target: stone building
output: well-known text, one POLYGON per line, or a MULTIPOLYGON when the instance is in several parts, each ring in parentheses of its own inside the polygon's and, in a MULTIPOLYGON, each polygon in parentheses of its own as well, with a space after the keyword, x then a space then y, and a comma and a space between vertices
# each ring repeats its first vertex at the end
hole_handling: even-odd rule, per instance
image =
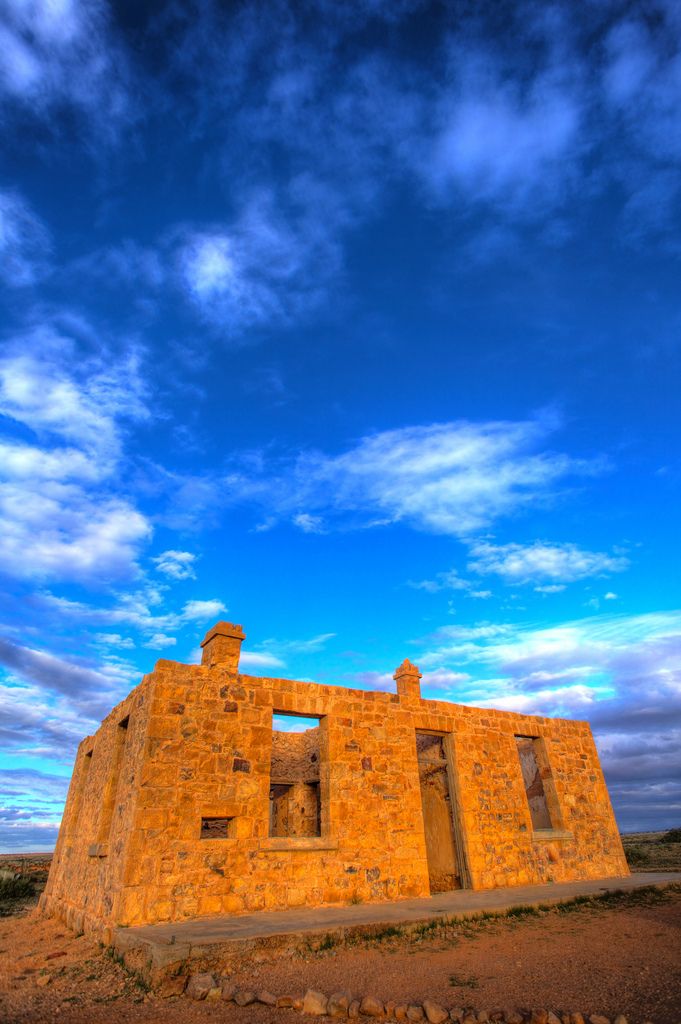
POLYGON ((42 909, 76 928, 110 936, 113 927, 308 905, 394 900, 462 887, 477 889, 624 875, 628 870, 589 724, 483 709, 421 698, 419 670, 407 660, 395 672, 396 694, 239 674, 242 627, 221 621, 206 635, 201 666, 162 660, 108 716, 95 735, 80 744, 42 909), (273 731, 273 714, 311 718, 318 724, 301 732, 273 731))

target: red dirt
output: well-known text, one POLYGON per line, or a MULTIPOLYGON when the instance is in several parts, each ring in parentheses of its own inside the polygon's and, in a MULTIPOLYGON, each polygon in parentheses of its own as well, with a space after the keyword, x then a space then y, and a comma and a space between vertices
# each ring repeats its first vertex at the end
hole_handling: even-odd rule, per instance
MULTIPOLYGON (((611 908, 588 906, 567 914, 552 912, 541 917, 515 921, 507 919, 463 930, 454 941, 391 939, 375 948, 335 949, 303 959, 254 963, 234 977, 240 987, 269 990, 277 994, 301 994, 310 986, 326 992, 348 988, 358 995, 372 994, 383 1000, 419 1002, 427 996, 447 1006, 472 1006, 478 1009, 542 1007, 551 1010, 626 1016, 630 1024, 670 1024, 681 1019, 681 892, 668 892, 663 903, 641 901, 611 908)), ((239 1009, 230 1004, 192 1002, 185 998, 166 999, 145 995, 135 981, 92 940, 69 933, 60 923, 24 916, 0 919, 0 1019, 5 1024, 45 1024, 57 1021, 67 1024, 109 1024, 114 1016, 117 1022, 184 1024, 225 1020, 238 1024, 293 1024, 307 1019, 290 1010, 272 1010, 260 1005, 239 1009), (47 985, 37 985, 41 978, 49 978, 47 985)))

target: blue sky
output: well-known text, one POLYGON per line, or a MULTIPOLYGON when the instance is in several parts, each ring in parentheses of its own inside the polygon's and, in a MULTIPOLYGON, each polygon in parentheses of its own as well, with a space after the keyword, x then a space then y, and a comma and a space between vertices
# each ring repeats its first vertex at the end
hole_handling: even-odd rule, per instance
POLYGON ((202 635, 220 617, 244 623, 244 669, 341 685, 390 688, 393 669, 406 655, 421 667, 426 696, 591 721, 622 829, 681 824, 681 615, 678 586, 681 119, 681 8, 671 2, 424 4, 417 0, 218 4, 202 2, 109 5, 101 0, 4 0, 0 25, 0 327, 0 847, 27 851, 53 844, 76 744, 160 657, 194 661, 202 635))

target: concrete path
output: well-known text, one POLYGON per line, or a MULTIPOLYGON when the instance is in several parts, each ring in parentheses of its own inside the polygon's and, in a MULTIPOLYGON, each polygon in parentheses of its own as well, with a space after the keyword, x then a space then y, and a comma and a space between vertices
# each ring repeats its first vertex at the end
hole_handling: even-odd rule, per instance
POLYGON ((322 933, 360 926, 393 925, 424 921, 443 916, 469 916, 485 910, 502 911, 521 904, 557 903, 581 895, 589 895, 617 889, 629 890, 645 886, 681 882, 681 872, 640 872, 629 876, 586 881, 528 886, 480 891, 459 890, 430 897, 385 903, 322 907, 234 916, 220 916, 135 928, 118 929, 118 936, 125 935, 125 945, 179 945, 192 947, 225 944, 295 934, 322 933))

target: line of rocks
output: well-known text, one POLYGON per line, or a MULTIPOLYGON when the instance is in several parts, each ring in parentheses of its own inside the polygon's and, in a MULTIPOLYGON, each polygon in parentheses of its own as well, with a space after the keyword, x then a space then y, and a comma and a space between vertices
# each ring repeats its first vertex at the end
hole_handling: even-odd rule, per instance
POLYGON ((577 1012, 557 1014, 542 1008, 524 1012, 516 1009, 474 1011, 470 1008, 447 1008, 427 998, 420 1004, 397 1003, 393 1001, 384 1002, 370 995, 357 999, 348 991, 332 993, 329 997, 320 991, 309 989, 303 996, 283 995, 277 996, 265 990, 257 992, 236 987, 230 979, 225 977, 217 978, 208 972, 191 976, 185 990, 187 996, 195 1000, 217 1000, 243 1007, 258 1003, 271 1007, 293 1009, 306 1015, 336 1019, 358 1019, 362 1017, 383 1020, 405 1021, 414 1024, 444 1024, 449 1021, 459 1024, 627 1024, 627 1018, 618 1014, 612 1021, 607 1017, 595 1014, 586 1016, 577 1012))

